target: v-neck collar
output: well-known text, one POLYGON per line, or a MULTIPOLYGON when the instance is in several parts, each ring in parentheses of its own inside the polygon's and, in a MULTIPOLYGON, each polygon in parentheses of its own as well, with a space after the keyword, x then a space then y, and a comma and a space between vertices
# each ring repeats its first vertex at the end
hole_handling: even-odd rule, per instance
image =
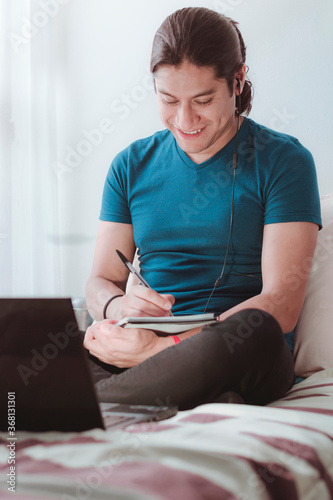
MULTIPOLYGON (((222 157, 230 155, 234 153, 235 145, 236 133, 230 140, 223 148, 210 158, 203 162, 198 164, 191 160, 185 152, 179 147, 177 142, 175 139, 176 149, 181 159, 187 166, 193 170, 197 171, 205 168, 215 162, 221 159, 222 157)), ((246 131, 248 128, 248 118, 244 117, 243 123, 240 127, 238 134, 238 143, 244 135, 246 135, 246 131)))

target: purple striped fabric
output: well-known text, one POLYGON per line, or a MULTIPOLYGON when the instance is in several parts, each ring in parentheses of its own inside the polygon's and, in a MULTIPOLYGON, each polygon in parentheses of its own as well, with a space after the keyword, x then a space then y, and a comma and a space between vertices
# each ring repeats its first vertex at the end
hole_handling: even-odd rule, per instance
POLYGON ((289 427, 293 427, 298 429, 302 429, 308 431, 314 432, 316 433, 324 436, 330 440, 333 441, 333 435, 330 435, 323 431, 319 429, 314 428, 309 426, 298 424, 291 423, 287 422, 283 422, 276 420, 270 420, 270 422, 275 422, 280 425, 284 425, 289 427))
POLYGON ((294 389, 294 388, 289 391, 288 390, 287 396, 296 392, 313 389, 316 388, 314 389, 321 387, 333 387, 333 383, 323 383, 325 384, 307 385, 304 387, 299 387, 294 389))
POLYGON ((300 399, 316 397, 329 397, 329 395, 327 394, 323 394, 315 393, 313 394, 303 395, 291 397, 284 397, 283 400, 284 401, 298 400, 300 399))
POLYGON ((61 465, 46 461, 23 459, 20 463, 20 474, 34 474, 47 476, 52 475, 64 479, 75 479, 78 498, 84 496, 84 490, 87 498, 93 498, 93 491, 102 485, 122 488, 126 491, 137 491, 149 495, 164 493, 160 498, 167 500, 183 499, 200 500, 206 498, 210 500, 239 500, 236 496, 224 488, 197 474, 173 468, 152 461, 124 463, 112 466, 100 468, 68 468, 61 465))
POLYGON ((93 443, 99 443, 97 442, 103 443, 103 440, 99 440, 91 436, 69 436, 68 434, 68 439, 66 439, 66 433, 65 435, 65 439, 63 439, 64 434, 59 434, 59 439, 48 441, 42 441, 39 439, 28 439, 24 441, 18 440, 17 445, 17 449, 22 450, 26 448, 32 447, 36 445, 41 445, 45 447, 51 447, 58 445, 62 445, 68 443, 72 445, 88 444, 93 443))
POLYGON ((270 462, 262 462, 240 456, 238 458, 247 462, 254 471, 258 479, 268 494, 268 498, 272 500, 299 500, 297 489, 293 475, 287 468, 278 463, 270 462))
POLYGON ((6 478, 9 466, 7 459, 9 453, 7 434, 1 433, 0 498, 6 500, 92 500, 96 498, 107 498, 108 500, 150 498, 161 500, 292 500, 333 500, 333 370, 328 370, 304 382, 302 387, 294 387, 284 398, 265 407, 246 405, 214 404, 179 413, 169 420, 132 425, 124 430, 92 430, 80 433, 17 433, 16 449, 17 487, 15 495, 7 491, 6 478))
MULTIPOLYGON (((274 405, 274 408, 278 408, 282 409, 293 410, 300 412, 311 412, 320 414, 324 415, 333 416, 333 409, 319 408, 311 407, 307 407, 287 406, 280 406, 274 405)), ((332 424, 333 426, 333 421, 332 424)))
POLYGON ((260 441, 286 453, 306 461, 310 466, 317 470, 320 479, 324 481, 328 490, 332 495, 333 499, 333 479, 330 477, 316 451, 313 447, 290 439, 268 436, 259 435, 259 434, 245 432, 244 434, 254 437, 260 441))

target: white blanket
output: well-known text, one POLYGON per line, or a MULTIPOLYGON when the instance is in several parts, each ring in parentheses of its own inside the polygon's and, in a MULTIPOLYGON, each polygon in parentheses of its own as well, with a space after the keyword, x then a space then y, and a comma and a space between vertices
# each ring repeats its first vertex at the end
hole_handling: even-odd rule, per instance
POLYGON ((16 448, 16 493, 8 492, 9 452, 7 436, 1 433, 0 464, 0 496, 5 499, 28 500, 52 499, 63 500, 111 499, 146 500, 273 500, 333 500, 333 368, 316 374, 292 388, 284 398, 265 407, 229 404, 208 404, 189 411, 181 412, 171 419, 156 423, 137 424, 122 430, 93 430, 81 433, 38 433, 18 432, 16 448))

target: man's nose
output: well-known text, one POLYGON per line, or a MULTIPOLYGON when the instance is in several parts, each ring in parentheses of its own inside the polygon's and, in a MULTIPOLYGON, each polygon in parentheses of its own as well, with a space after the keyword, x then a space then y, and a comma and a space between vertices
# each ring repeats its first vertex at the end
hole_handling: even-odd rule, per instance
POLYGON ((196 124, 199 123, 199 117, 195 111, 189 103, 181 103, 178 108, 175 122, 177 126, 182 130, 188 131, 192 131, 196 124))

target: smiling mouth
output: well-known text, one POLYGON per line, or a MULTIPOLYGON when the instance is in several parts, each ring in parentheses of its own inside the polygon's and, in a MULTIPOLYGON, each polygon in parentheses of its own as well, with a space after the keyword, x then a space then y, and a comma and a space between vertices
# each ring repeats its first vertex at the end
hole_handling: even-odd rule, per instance
POLYGON ((200 128, 195 130, 189 131, 184 130, 177 127, 178 133, 178 134, 182 139, 187 140, 193 140, 197 138, 197 137, 201 137, 201 134, 204 132, 205 128, 205 127, 200 128))
POLYGON ((200 129, 193 131, 189 131, 181 130, 182 133, 189 135, 194 135, 199 133, 199 131, 200 133, 202 129, 200 129))

